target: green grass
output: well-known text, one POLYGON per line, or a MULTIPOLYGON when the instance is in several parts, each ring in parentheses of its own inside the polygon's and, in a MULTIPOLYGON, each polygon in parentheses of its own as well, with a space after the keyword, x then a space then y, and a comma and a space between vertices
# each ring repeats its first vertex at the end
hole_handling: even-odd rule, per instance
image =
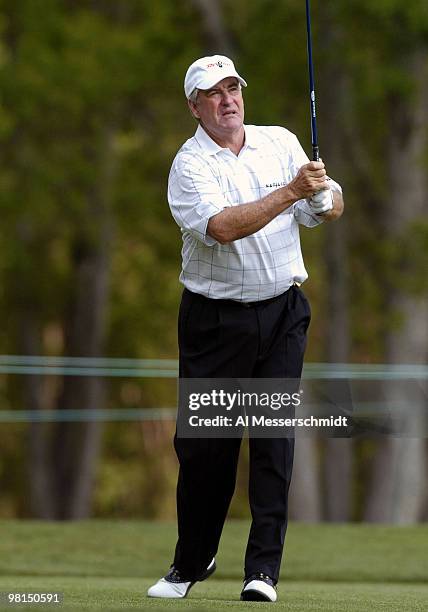
MULTIPOLYGON (((0 609, 67 610, 201 610, 222 612, 229 609, 263 610, 267 604, 239 602, 242 579, 243 557, 249 525, 244 521, 227 522, 217 559, 218 571, 208 581, 195 585, 185 601, 149 600, 145 595, 148 586, 165 572, 170 564, 177 530, 173 524, 130 521, 93 521, 68 523, 49 523, 33 521, 0 521, 0 591, 60 591, 64 593, 64 604, 60 606, 5 606, 0 609)), ((292 524, 289 528, 279 590, 279 600, 274 606, 275 610, 293 611, 370 612, 408 612, 428 609, 427 557, 428 543, 428 526, 402 527, 355 525, 306 525, 292 524)))

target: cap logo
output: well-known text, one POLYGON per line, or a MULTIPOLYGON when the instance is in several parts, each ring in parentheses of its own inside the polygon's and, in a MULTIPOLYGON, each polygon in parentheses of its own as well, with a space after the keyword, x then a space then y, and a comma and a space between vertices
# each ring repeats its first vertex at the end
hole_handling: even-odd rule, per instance
POLYGON ((222 68, 225 66, 230 66, 231 64, 227 62, 224 62, 220 60, 214 63, 207 64, 207 68, 213 68, 217 66, 217 67, 222 68))

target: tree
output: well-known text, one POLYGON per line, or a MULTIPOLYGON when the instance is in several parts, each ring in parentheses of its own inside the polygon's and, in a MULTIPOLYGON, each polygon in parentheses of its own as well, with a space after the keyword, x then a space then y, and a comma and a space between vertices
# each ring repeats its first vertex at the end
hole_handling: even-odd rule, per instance
MULTIPOLYGON (((355 30, 365 51, 359 58, 360 64, 358 90, 353 92, 361 110, 355 116, 361 132, 365 129, 370 112, 376 113, 377 121, 367 149, 373 159, 371 204, 377 203, 368 214, 377 235, 372 245, 378 258, 377 275, 382 294, 384 317, 383 339, 385 360, 390 363, 418 363, 426 361, 428 334, 427 322, 428 308, 425 273, 420 273, 427 261, 422 246, 426 240, 426 164, 427 130, 426 84, 427 74, 426 57, 428 37, 428 11, 425 3, 417 1, 405 4, 391 0, 381 3, 355 3, 350 8, 353 15, 355 30), (383 67, 375 73, 373 67, 383 67)), ((374 521, 415 522, 421 517, 424 500, 423 483, 426 479, 426 446, 423 440, 389 438, 380 444, 375 459, 365 515, 365 519, 374 521)), ((389 402, 410 402, 398 389, 386 381, 384 391, 389 402)), ((361 187, 367 183, 361 175, 361 187)))
MULTIPOLYGON (((175 261, 164 266, 165 255, 158 256, 169 236, 162 228, 168 214, 163 197, 171 126, 175 123, 165 103, 165 87, 173 80, 169 72, 186 63, 183 41, 191 24, 186 23, 188 13, 169 2, 161 6, 129 1, 125 10, 114 3, 59 2, 47 0, 41 12, 33 1, 25 0, 18 4, 6 1, 1 6, 4 36, 2 82, 2 178, 6 183, 1 196, 5 228, 1 248, 8 266, 2 273, 3 285, 8 288, 2 306, 13 314, 4 345, 29 355, 45 352, 44 335, 47 327, 57 323, 61 338, 59 347, 67 356, 102 356, 110 344, 117 351, 131 343, 134 354, 147 352, 159 338, 156 328, 127 321, 127 299, 119 299, 119 287, 125 279, 111 278, 111 270, 117 263, 118 249, 125 248, 135 269, 132 274, 144 276, 149 267, 153 278, 168 285, 175 261), (154 255, 154 262, 132 257, 131 242, 139 239, 143 250, 154 255), (166 36, 162 48, 155 52, 157 37, 166 36), (172 24, 183 22, 184 28, 176 32, 172 24), (116 298, 114 312, 109 309, 112 295, 116 298), (146 346, 136 339, 137 333, 146 339, 146 346), (140 201, 147 202, 142 215, 140 201)), ((90 421, 82 423, 33 424, 29 430, 29 455, 32 514, 45 518, 82 518, 90 512, 93 486, 101 443, 101 423, 90 421)), ((76 408, 89 410, 106 405, 105 380, 87 377, 67 377, 46 397, 46 382, 33 375, 25 383, 25 406, 37 411, 52 406, 64 411, 76 408)), ((141 311, 141 297, 146 303, 149 317, 153 293, 141 294, 139 289, 134 307, 141 311)), ((172 334, 164 340, 170 351, 172 334)), ((167 293, 156 292, 157 300, 167 293)))

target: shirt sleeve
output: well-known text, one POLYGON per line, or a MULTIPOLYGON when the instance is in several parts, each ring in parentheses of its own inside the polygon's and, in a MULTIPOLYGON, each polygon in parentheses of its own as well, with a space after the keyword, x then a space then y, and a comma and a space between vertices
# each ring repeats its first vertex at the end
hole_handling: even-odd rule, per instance
POLYGON ((196 159, 187 155, 183 157, 179 154, 174 161, 171 170, 168 183, 168 200, 173 217, 180 228, 188 232, 195 238, 208 246, 212 246, 218 242, 206 233, 209 219, 223 210, 228 204, 221 191, 218 181, 205 160, 196 159))
MULTIPOLYGON (((293 206, 293 213, 295 218, 298 223, 307 227, 314 227, 324 222, 323 217, 315 214, 311 209, 310 205, 306 199, 302 199, 295 202, 293 206)), ((296 176, 301 166, 305 165, 310 161, 297 138, 294 134, 293 136, 292 143, 292 152, 291 156, 292 160, 292 174, 293 178, 296 176)), ((338 183, 329 177, 327 177, 332 190, 342 193, 342 188, 338 183)))

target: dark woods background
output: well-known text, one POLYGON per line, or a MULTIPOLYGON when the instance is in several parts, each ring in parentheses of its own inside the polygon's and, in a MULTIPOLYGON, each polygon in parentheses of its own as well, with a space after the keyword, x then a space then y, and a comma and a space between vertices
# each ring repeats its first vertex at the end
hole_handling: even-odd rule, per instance
MULTIPOLYGON (((245 91, 246 123, 284 125, 297 134, 308 153, 310 145, 304 2, 297 0, 158 0, 0 0, 0 316, 0 350, 1 354, 176 358, 175 320, 181 291, 178 281, 181 237, 167 207, 166 186, 169 167, 178 147, 196 127, 187 109, 181 84, 188 65, 199 56, 218 52, 232 55, 249 84, 245 91)), ((321 153, 329 171, 344 187, 347 211, 340 223, 301 233, 310 280, 304 286, 314 308, 307 361, 373 363, 426 363, 428 340, 427 275, 428 252, 427 187, 428 52, 428 6, 425 0, 313 0, 312 12, 321 153)), ((174 515, 176 461, 170 444, 174 426, 169 420, 138 423, 102 423, 0 424, 0 516, 67 519, 94 516, 167 518, 174 515)), ((415 522, 428 519, 426 482, 427 448, 425 439, 302 441, 297 452, 291 515, 300 520, 415 522)), ((49 409, 174 406, 175 381, 33 376, 0 375, 0 409, 49 409)), ((232 516, 246 516, 246 462, 244 453, 232 516)))

